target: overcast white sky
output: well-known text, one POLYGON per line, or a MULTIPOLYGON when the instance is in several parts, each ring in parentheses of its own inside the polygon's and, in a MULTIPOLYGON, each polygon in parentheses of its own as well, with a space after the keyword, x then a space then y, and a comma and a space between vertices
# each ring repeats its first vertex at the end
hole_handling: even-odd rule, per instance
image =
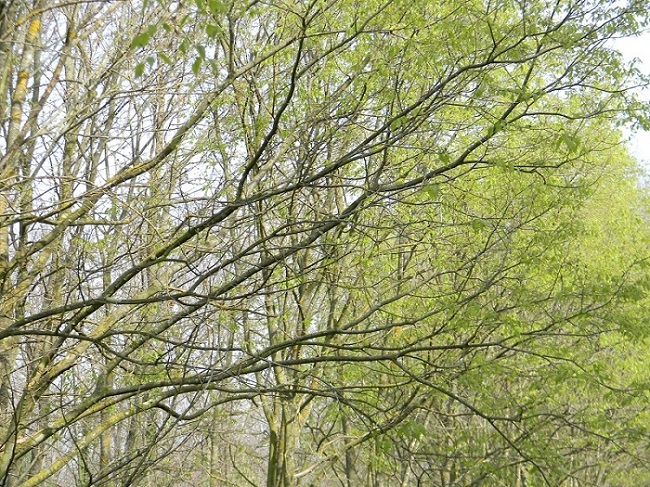
MULTIPOLYGON (((629 60, 637 58, 643 63, 638 66, 644 73, 650 73, 650 32, 640 37, 623 39, 617 41, 615 45, 624 55, 629 60)), ((650 171, 650 132, 641 132, 633 135, 630 144, 632 152, 643 165, 650 171)), ((650 104, 650 90, 645 90, 642 95, 650 104)))

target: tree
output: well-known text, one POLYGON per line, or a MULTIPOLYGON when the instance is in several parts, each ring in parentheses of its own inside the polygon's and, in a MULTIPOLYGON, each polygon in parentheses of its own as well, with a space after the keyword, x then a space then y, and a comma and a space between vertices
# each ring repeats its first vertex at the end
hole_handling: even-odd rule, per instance
POLYGON ((620 123, 646 120, 633 89, 646 79, 608 46, 613 37, 636 34, 647 22, 647 8, 638 0, 617 5, 597 0, 462 2, 347 1, 231 2, 221 0, 52 3, 0 1, 0 118, 2 129, 0 195, 0 474, 4 485, 273 485, 414 485, 618 485, 620 469, 644 479, 645 383, 630 370, 647 360, 635 340, 646 337, 640 316, 647 299, 645 204, 616 129, 620 123))

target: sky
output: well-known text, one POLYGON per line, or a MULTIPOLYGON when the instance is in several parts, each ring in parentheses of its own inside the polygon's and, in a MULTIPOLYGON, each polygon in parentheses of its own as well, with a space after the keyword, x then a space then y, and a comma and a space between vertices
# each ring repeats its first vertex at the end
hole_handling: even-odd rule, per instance
MULTIPOLYGON (((627 60, 632 60, 636 58, 640 60, 639 68, 645 73, 650 73, 650 32, 639 37, 620 39, 616 41, 615 47, 621 51, 627 60)), ((650 172, 650 132, 644 132, 642 131, 635 134, 631 134, 630 147, 632 153, 643 165, 650 172)), ((642 97, 650 102, 650 88, 642 93, 642 97)))

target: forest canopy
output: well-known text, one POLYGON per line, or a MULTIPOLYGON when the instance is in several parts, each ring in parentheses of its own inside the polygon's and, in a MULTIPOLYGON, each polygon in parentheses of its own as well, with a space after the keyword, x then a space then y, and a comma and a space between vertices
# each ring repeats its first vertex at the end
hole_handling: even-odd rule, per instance
POLYGON ((623 134, 632 127, 649 127, 648 107, 637 97, 649 79, 613 48, 615 39, 642 33, 650 16, 645 0, 247 0, 0 0, 0 485, 4 487, 59 486, 477 486, 641 486, 650 484, 649 332, 650 248, 649 201, 637 162, 629 154, 623 134))

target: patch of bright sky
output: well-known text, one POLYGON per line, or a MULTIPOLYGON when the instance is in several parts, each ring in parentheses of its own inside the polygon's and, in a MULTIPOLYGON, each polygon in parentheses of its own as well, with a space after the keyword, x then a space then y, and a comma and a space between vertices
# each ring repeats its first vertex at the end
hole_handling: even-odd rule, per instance
MULTIPOLYGON (((637 58, 638 62, 637 66, 643 73, 650 73, 650 31, 641 36, 619 39, 615 43, 615 48, 619 50, 624 56, 626 60, 631 61, 637 58)), ((640 130, 631 134, 629 144, 632 155, 650 172, 650 132, 640 130)), ((650 89, 646 88, 640 92, 640 97, 650 103, 650 89)))

